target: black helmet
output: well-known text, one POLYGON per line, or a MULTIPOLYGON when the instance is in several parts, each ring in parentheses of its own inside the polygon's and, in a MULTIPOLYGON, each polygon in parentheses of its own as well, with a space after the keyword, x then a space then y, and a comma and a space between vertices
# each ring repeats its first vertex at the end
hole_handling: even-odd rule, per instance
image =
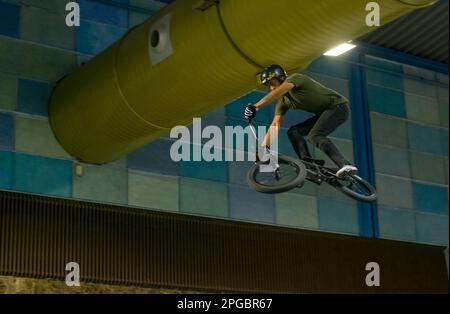
POLYGON ((287 76, 287 74, 285 70, 279 65, 272 65, 266 68, 265 68, 261 74, 260 79, 262 84, 266 85, 271 79, 276 78, 282 83, 286 80, 287 76))

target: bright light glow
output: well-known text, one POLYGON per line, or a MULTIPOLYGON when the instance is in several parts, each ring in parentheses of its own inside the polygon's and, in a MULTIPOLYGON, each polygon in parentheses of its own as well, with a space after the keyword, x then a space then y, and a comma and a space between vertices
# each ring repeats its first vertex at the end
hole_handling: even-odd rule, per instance
POLYGON ((323 55, 328 56, 338 56, 355 48, 357 46, 352 44, 346 43, 344 43, 328 51, 323 55))

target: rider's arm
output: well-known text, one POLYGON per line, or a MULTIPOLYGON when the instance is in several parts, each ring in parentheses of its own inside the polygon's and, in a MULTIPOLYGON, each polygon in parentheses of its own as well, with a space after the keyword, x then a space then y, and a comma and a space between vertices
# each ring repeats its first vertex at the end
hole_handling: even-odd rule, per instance
POLYGON ((270 146, 271 142, 271 139, 275 139, 278 135, 279 129, 281 128, 283 121, 284 117, 281 115, 276 115, 274 118, 272 123, 268 131, 262 144, 262 147, 270 146))
POLYGON ((286 82, 280 85, 280 86, 269 93, 257 103, 255 105, 258 110, 267 105, 273 102, 278 100, 295 87, 294 83, 286 82))

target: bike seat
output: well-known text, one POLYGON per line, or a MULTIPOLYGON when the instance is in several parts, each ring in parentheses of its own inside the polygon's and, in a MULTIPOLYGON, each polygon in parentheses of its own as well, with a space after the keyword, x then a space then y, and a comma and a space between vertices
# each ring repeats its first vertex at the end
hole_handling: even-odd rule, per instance
POLYGON ((326 163, 324 160, 315 159, 311 158, 305 158, 302 160, 310 163, 313 163, 321 167, 324 167, 326 163))

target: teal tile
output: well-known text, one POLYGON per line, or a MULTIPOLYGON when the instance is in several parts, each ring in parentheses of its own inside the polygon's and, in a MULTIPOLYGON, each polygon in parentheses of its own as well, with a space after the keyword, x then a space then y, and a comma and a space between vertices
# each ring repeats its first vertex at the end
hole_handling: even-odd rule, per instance
POLYGON ((409 137, 410 149, 417 152, 421 152, 434 154, 441 155, 448 155, 448 130, 444 130, 439 128, 429 127, 421 124, 409 123, 408 126, 408 133, 409 137))
POLYGON ((403 74, 403 69, 402 64, 385 59, 367 55, 365 57, 365 64, 369 66, 370 67, 386 71, 391 73, 400 75, 403 74))
MULTIPOLYGON (((208 162, 203 159, 203 156, 201 161, 184 161, 180 162, 180 176, 193 178, 207 180, 222 182, 228 182, 228 165, 225 161, 225 155, 224 150, 219 150, 218 153, 223 161, 212 161, 208 162)), ((197 148, 203 152, 204 146, 196 145, 191 145, 191 150, 192 154, 191 157, 193 157, 193 150, 197 148)))
POLYGON ((0 111, 0 149, 4 150, 13 151, 14 151, 15 143, 15 119, 14 115, 10 114, 2 113, 0 111))
POLYGON ((0 2, 0 35, 18 38, 19 36, 19 32, 20 26, 19 28, 20 14, 20 6, 14 4, 8 3, 0 2))
POLYGON ((80 164, 83 168, 83 176, 74 176, 73 185, 73 197, 77 199, 110 203, 115 204, 127 204, 127 194, 128 190, 127 185, 127 177, 128 179, 127 171, 104 167, 92 166, 85 164, 80 164))
POLYGON ((276 219, 276 223, 281 225, 311 229, 318 229, 319 226, 318 219, 317 198, 313 197, 289 193, 284 193, 275 195, 276 219))
POLYGON ((33 156, 25 154, 17 153, 15 158, 14 169, 13 190, 23 192, 63 197, 72 197, 72 161, 61 160, 43 157, 33 156))
POLYGON ((448 99, 446 100, 440 100, 439 103, 439 107, 440 125, 443 127, 449 128, 449 103, 448 99))
POLYGON ((23 41, 17 41, 2 37, 0 40, 0 72, 18 75, 31 79, 47 82, 55 82, 68 73, 72 72, 76 66, 76 57, 75 53, 64 50, 42 46, 23 41), (37 59, 40 63, 35 63, 37 59))
POLYGON ((449 220, 448 216, 444 216, 428 214, 420 214, 420 213, 416 215, 416 219, 417 241, 423 243, 438 245, 448 246, 449 242, 449 220))
POLYGON ((391 146, 398 148, 408 148, 408 139, 407 122, 400 119, 394 118, 380 114, 375 113, 371 113, 371 123, 372 137, 373 143, 384 145, 391 146))
POLYGON ((343 233, 356 235, 359 234, 359 226, 358 209, 356 203, 330 198, 319 197, 318 201, 319 215, 319 222, 320 230, 331 232, 343 233))
POLYGON ((415 180, 426 181, 437 183, 444 184, 446 183, 446 177, 445 158, 436 155, 411 152, 410 155, 412 176, 415 180))
POLYGON ((376 112, 402 118, 406 117, 406 111, 405 106, 404 95, 402 91, 382 87, 374 85, 368 84, 367 89, 367 94, 370 110, 376 112))
POLYGON ((405 96, 406 109, 407 113, 407 118, 410 120, 440 126, 440 121, 439 104, 435 98, 424 97, 407 93, 405 96))
POLYGON ((141 8, 153 11, 158 11, 168 4, 161 1, 157 1, 139 0, 129 0, 130 5, 141 8))
POLYGON ((17 79, 12 76, 5 76, 0 74, 0 109, 5 110, 11 111, 16 108, 17 100, 17 79))
POLYGON ((202 215, 216 217, 228 217, 228 189, 227 185, 208 181, 186 178, 180 178, 180 211, 185 213, 202 215))
POLYGON ((388 207, 410 209, 414 209, 413 199, 412 184, 410 180, 396 177, 377 174, 376 177, 376 182, 378 198, 378 204, 388 207))
MULTIPOLYGON (((260 91, 253 91, 241 97, 226 105, 226 116, 236 118, 243 119, 245 107, 249 104, 254 104, 261 100, 267 94, 260 91)), ((254 120, 255 124, 261 124, 259 123, 268 124, 272 122, 274 111, 273 106, 269 105, 258 111, 258 112, 254 120)))
POLYGON ((449 159, 447 158, 444 159, 444 163, 445 171, 444 169, 445 179, 445 184, 447 184, 448 186, 449 180, 449 159))
POLYGON ((13 182, 13 173, 14 157, 14 153, 5 151, 0 151, 0 189, 7 189, 7 190, 11 189, 13 182))
POLYGON ((410 165, 409 152, 405 150, 401 150, 389 147, 374 145, 373 148, 374 154, 375 168, 376 172, 384 174, 394 175, 408 178, 411 176, 410 171, 410 165))
POLYGON ((405 92, 406 92, 417 95, 422 96, 433 98, 437 98, 438 94, 437 87, 435 83, 420 79, 416 79, 404 78, 404 88, 405 92))
POLYGON ((448 215, 449 209, 448 188, 447 186, 443 186, 428 184, 414 182, 413 185, 414 200, 414 204, 415 208, 419 211, 426 212, 443 215, 448 215))
POLYGON ((408 211, 396 209, 381 207, 378 211, 380 235, 381 238, 404 241, 410 241, 414 242, 416 240, 415 219, 415 215, 413 211, 408 211))
POLYGON ((384 87, 401 91, 403 90, 403 77, 398 73, 387 72, 383 70, 366 69, 366 79, 369 84, 384 87))
POLYGON ((53 89, 53 84, 44 83, 30 80, 19 79, 18 90, 19 95, 18 96, 17 111, 18 111, 35 115, 48 116, 48 109, 51 93, 53 89))
POLYGON ((36 42, 67 49, 74 49, 75 28, 66 26, 66 15, 50 13, 48 11, 32 7, 27 7, 22 7, 21 29, 21 38, 28 41, 36 42))
POLYGON ((17 116, 16 119, 16 151, 45 156, 71 159, 70 155, 62 148, 56 139, 52 131, 48 120, 44 119, 34 119, 17 116))
POLYGON ((148 173, 130 172, 128 178, 128 201, 129 205, 160 210, 179 211, 179 186, 177 177, 164 176, 148 173))

